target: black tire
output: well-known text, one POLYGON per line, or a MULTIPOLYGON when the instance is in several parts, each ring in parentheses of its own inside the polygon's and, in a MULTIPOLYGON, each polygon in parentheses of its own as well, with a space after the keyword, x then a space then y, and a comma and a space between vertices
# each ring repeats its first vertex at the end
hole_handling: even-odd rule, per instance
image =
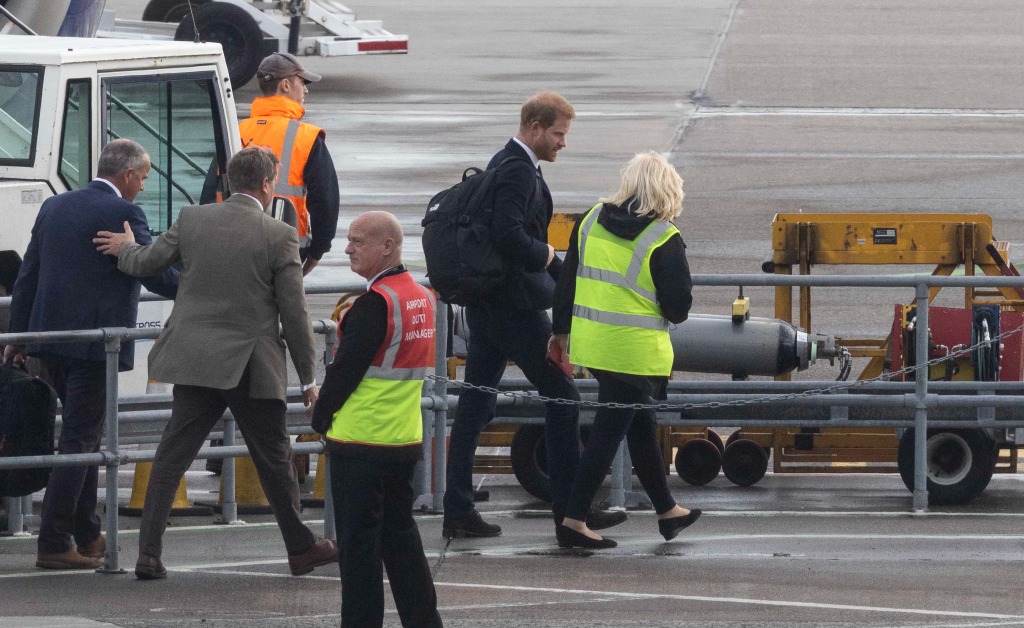
POLYGON ((517 480, 526 491, 535 497, 546 502, 551 502, 551 490, 547 467, 546 452, 546 443, 544 435, 544 429, 542 425, 521 425, 514 434, 511 445, 510 458, 512 467, 517 480))
MULTIPOLYGON (((255 20, 242 8, 224 3, 211 1, 194 8, 195 21, 201 40, 220 43, 223 47, 232 85, 237 89, 251 80, 256 73, 263 56, 262 42, 263 34, 255 20)), ((191 17, 186 15, 180 22, 175 34, 175 39, 181 41, 194 41, 195 31, 191 17)))
MULTIPOLYGON (((929 505, 955 505, 966 504, 982 493, 992 478, 997 458, 997 451, 995 445, 985 432, 979 429, 930 429, 928 433, 927 453, 928 461, 928 471, 927 488, 929 505)), ((914 429, 907 429, 901 438, 898 451, 898 467, 901 478, 908 489, 914 491, 914 429)))
MULTIPOLYGON (((178 23, 186 16, 190 15, 188 3, 188 0, 150 0, 143 12, 142 16, 142 20, 146 21, 157 22, 178 23)), ((193 10, 208 0, 192 0, 193 10)))
POLYGON ((722 471, 728 479, 739 486, 750 486, 756 483, 765 475, 768 465, 768 456, 763 447, 751 440, 739 438, 728 444, 722 457, 722 471))
POLYGON ((720 453, 724 453, 725 448, 725 444, 722 438, 715 430, 708 428, 707 431, 707 439, 714 444, 718 448, 720 453))
POLYGON ((702 486, 707 484, 717 477, 722 467, 722 453, 713 441, 702 438, 696 438, 683 443, 677 450, 674 462, 677 475, 684 481, 693 486, 702 486))

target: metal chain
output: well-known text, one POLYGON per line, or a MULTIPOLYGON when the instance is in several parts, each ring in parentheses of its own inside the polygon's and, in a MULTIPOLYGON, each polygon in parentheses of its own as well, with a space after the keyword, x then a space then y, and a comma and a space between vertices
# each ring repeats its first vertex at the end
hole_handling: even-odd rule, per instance
POLYGON ((438 558, 437 562, 434 567, 432 571, 432 579, 436 579, 437 574, 445 559, 448 551, 452 543, 454 536, 447 538, 446 543, 444 547, 441 551, 438 558))
POLYGON ((841 383, 805 391, 776 395, 768 395, 728 401, 685 404, 678 405, 661 403, 657 404, 629 404, 553 398, 531 393, 503 390, 491 387, 470 384, 461 380, 453 380, 437 375, 427 375, 428 379, 454 385, 463 388, 514 398, 522 398, 565 405, 575 405, 585 408, 601 408, 667 411, 690 409, 703 409, 733 407, 770 403, 807 397, 847 390, 873 382, 891 380, 906 374, 929 368, 969 353, 976 349, 996 343, 1002 339, 1024 331, 1024 323, 1022 325, 970 346, 958 349, 920 365, 910 366, 893 372, 880 374, 874 378, 841 383))

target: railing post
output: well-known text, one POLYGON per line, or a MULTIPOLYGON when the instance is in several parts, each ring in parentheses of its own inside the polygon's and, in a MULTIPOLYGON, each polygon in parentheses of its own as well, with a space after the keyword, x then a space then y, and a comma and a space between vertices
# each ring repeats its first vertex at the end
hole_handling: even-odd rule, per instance
POLYGON ((926 283, 919 283, 916 287, 916 323, 915 388, 916 403, 915 408, 914 474, 913 513, 925 513, 928 509, 927 474, 927 427, 928 415, 926 403, 929 371, 927 366, 928 359, 929 329, 928 314, 929 288, 926 283))
MULTIPOLYGON (((433 394, 435 401, 432 412, 434 421, 433 448, 433 511, 443 512, 443 499, 446 485, 447 427, 447 399, 448 387, 446 382, 436 378, 433 383, 433 394)), ((443 302, 437 299, 435 322, 435 338, 436 342, 435 355, 435 377, 447 377, 448 306, 443 302)))
MULTIPOLYGON (((323 457, 325 467, 324 474, 325 481, 324 496, 324 539, 336 539, 335 515, 333 497, 333 491, 331 487, 331 475, 330 458, 325 449, 323 457)), ((335 355, 337 342, 337 331, 333 320, 324 320, 325 329, 324 333, 325 343, 324 363, 325 367, 332 363, 335 355)))
POLYGON ((106 460, 105 467, 106 489, 107 545, 104 563, 96 572, 112 574, 121 574, 126 572, 119 568, 118 530, 119 524, 118 491, 119 446, 118 411, 119 379, 119 356, 126 329, 103 329, 106 354, 106 407, 105 411, 106 431, 106 460))
MULTIPOLYGON (((220 523, 228 525, 244 524, 245 522, 238 519, 237 512, 236 489, 236 458, 232 456, 224 459, 221 469, 221 481, 222 487, 221 502, 221 518, 220 523)), ((223 416, 223 446, 230 447, 236 445, 236 425, 233 415, 229 412, 223 416)))

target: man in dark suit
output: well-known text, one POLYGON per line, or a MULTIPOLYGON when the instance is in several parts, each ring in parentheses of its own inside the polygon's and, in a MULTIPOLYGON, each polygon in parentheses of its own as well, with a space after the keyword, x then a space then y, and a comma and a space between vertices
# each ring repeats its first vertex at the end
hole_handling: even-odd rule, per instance
MULTIPOLYGON (((119 271, 115 262, 96 251, 90 241, 98 230, 117 228, 127 222, 138 242, 152 241, 143 210, 132 202, 142 190, 150 169, 150 159, 141 145, 127 138, 108 142, 99 155, 98 177, 84 189, 67 192, 48 199, 42 205, 12 293, 11 332, 55 331, 135 326, 141 282, 119 271)), ((61 455, 98 452, 106 400, 104 343, 30 344, 26 347, 8 346, 3 358, 22 362, 26 354, 40 358, 44 378, 55 388, 63 404, 63 422, 58 449, 61 455)), ((107 548, 96 511, 98 467, 54 467, 45 493, 38 544, 37 567, 56 569, 98 568, 107 548)), ((178 276, 175 270, 141 279, 146 288, 171 299, 175 296, 178 276)), ((128 340, 121 345, 118 368, 123 372, 134 368, 134 343, 128 340)), ((108 508, 117 504, 108 495, 108 508)))
POLYGON ((335 541, 318 539, 301 520, 297 476, 291 461, 291 445, 286 429, 286 345, 302 385, 304 401, 310 412, 318 394, 315 382, 315 354, 311 325, 303 289, 297 231, 263 211, 273 199, 279 160, 269 151, 254 147, 242 150, 228 162, 227 175, 233 195, 223 203, 183 208, 175 224, 148 247, 137 244, 127 228, 124 233, 100 232, 94 240, 101 252, 118 257, 118 268, 129 274, 143 277, 181 262, 182 272, 176 305, 149 356, 150 375, 157 380, 174 384, 172 414, 156 451, 140 525, 139 556, 134 573, 144 580, 167 578, 161 559, 162 537, 179 481, 226 408, 230 408, 242 432, 283 537, 292 574, 299 576, 338 559, 335 541))
MULTIPOLYGON (((543 92, 532 97, 522 106, 518 133, 491 160, 487 169, 499 168, 495 184, 495 210, 491 230, 492 241, 511 267, 505 287, 484 303, 465 308, 470 334, 465 379, 468 384, 493 387, 499 383, 509 359, 513 361, 543 396, 573 400, 581 398, 572 379, 545 358, 552 325, 546 311, 552 305, 554 288, 561 262, 547 242, 547 231, 553 212, 552 197, 539 168, 539 161, 554 162, 565 141, 575 114, 570 102, 555 92, 543 92)), ((472 468, 480 432, 494 416, 496 398, 493 394, 467 388, 461 395, 450 436, 444 509, 443 534, 446 538, 500 536, 501 526, 485 522, 473 506, 472 468)), ((578 406, 547 403, 545 433, 555 520, 561 523, 580 457, 578 406)), ((602 529, 624 521, 624 514, 593 510, 587 519, 591 529, 602 529)))

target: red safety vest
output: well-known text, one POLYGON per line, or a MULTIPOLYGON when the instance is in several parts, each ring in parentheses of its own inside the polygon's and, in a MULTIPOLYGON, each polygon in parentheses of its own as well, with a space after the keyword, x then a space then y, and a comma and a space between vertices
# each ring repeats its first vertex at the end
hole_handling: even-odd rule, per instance
MULTIPOLYGON (((435 355, 435 318, 436 302, 432 292, 416 283, 407 271, 377 279, 369 289, 384 297, 388 308, 385 338, 362 381, 334 417, 326 438, 339 442, 387 446, 405 446, 422 442, 422 415, 420 403, 424 380, 434 367, 435 355)), ((339 331, 344 320, 344 314, 339 324, 339 331)))

